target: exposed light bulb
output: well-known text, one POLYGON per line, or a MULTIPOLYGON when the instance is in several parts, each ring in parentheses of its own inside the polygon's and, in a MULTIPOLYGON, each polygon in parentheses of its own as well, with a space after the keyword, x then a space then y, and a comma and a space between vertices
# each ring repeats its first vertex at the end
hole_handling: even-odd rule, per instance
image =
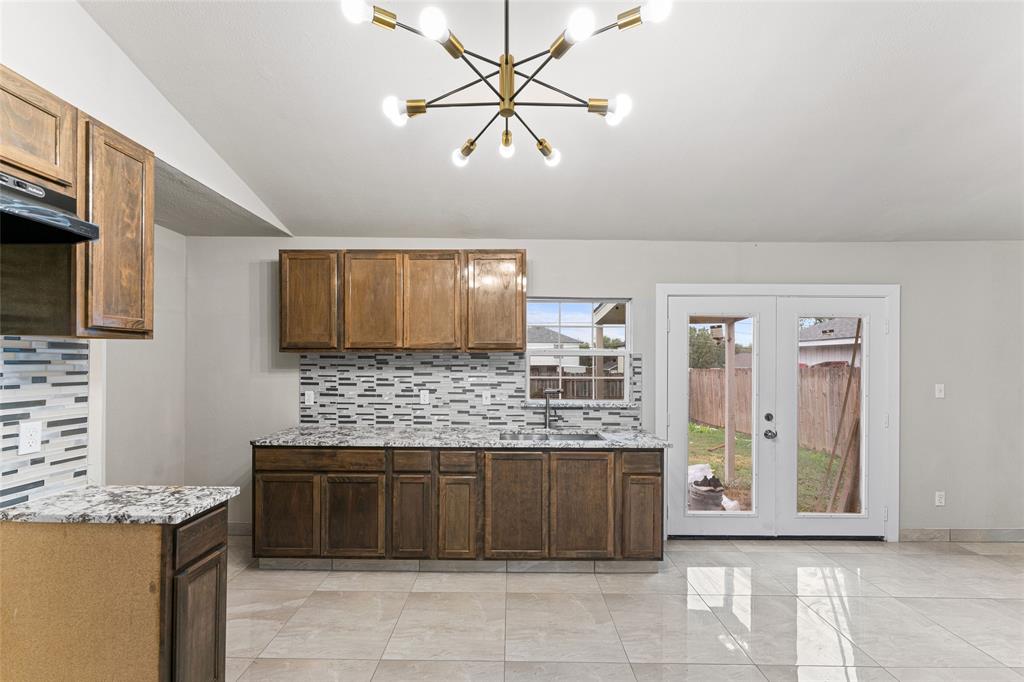
POLYGON ((578 8, 570 16, 565 35, 570 44, 577 44, 587 39, 592 35, 596 27, 596 19, 594 13, 588 8, 578 8))
POLYGON ((514 143, 510 143, 507 145, 503 144, 499 146, 499 153, 502 158, 508 159, 513 157, 515 153, 515 147, 514 143))
POLYGON ((657 23, 663 21, 670 15, 672 8, 672 0, 649 0, 640 8, 641 21, 644 23, 657 23))
POLYGON ((460 168, 465 167, 468 163, 468 157, 463 155, 460 147, 453 150, 451 157, 452 162, 455 166, 460 168))
POLYGON ((408 121, 405 102, 400 100, 394 96, 389 96, 384 98, 382 105, 382 111, 387 118, 397 127, 404 127, 408 121))
POLYGON ((544 161, 547 166, 553 168, 559 165, 561 160, 561 156, 560 151, 556 148, 552 148, 551 153, 547 156, 544 157, 544 161))
POLYGON ((373 16, 373 7, 365 0, 341 0, 341 7, 343 15, 348 22, 355 24, 359 24, 369 22, 373 16))
POLYGON ((614 127, 621 123, 623 119, 627 117, 632 110, 633 104, 631 97, 628 95, 619 93, 613 100, 609 102, 608 112, 605 118, 607 124, 614 127))
POLYGON ((426 7, 421 12, 419 18, 419 27, 424 36, 434 41, 441 42, 447 38, 449 32, 448 31, 446 19, 442 11, 435 7, 426 7))

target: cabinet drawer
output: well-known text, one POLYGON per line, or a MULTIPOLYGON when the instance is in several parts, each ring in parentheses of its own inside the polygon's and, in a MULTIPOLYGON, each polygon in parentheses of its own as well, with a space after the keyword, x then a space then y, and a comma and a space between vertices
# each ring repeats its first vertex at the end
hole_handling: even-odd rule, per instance
POLYGON ((477 471, 476 451, 441 451, 439 455, 439 468, 441 472, 448 473, 473 473, 477 471))
POLYGON ((662 453, 657 451, 649 452, 622 452, 622 469, 623 473, 661 473, 661 467, 662 453))
POLYGON ((188 522, 175 530, 175 568, 180 569, 200 557, 213 548, 226 543, 227 539, 227 507, 220 507, 188 522))
POLYGON ((365 449, 295 448, 259 448, 255 450, 254 465, 256 470, 273 471, 385 471, 385 450, 365 449))
POLYGON ((398 472, 427 472, 431 471, 431 452, 428 450, 395 450, 393 453, 393 459, 392 470, 398 472))

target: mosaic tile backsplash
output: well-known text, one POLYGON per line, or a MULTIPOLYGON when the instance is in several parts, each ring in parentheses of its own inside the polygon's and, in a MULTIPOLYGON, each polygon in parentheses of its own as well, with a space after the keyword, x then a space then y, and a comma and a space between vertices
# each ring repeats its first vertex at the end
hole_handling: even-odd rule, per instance
POLYGON ((88 342, 37 337, 8 337, 2 339, 2 362, 0 366, 0 420, 2 424, 0 443, 0 507, 6 506, 86 485, 89 351, 88 342), (28 421, 42 421, 42 449, 37 453, 18 455, 19 424, 28 421))
MULTIPOLYGON (((526 360, 524 353, 419 353, 361 353, 302 355, 300 362, 300 423, 321 425, 354 425, 533 427, 543 427, 543 408, 527 402, 525 382, 526 360), (303 405, 302 395, 306 391, 314 391, 314 405, 303 405), (420 405, 420 390, 430 390, 430 405, 420 405), (490 405, 484 405, 484 393, 490 394, 490 405)), ((630 358, 630 403, 603 402, 592 407, 577 403, 556 412, 562 418, 554 425, 568 428, 641 429, 642 362, 638 354, 630 358)))

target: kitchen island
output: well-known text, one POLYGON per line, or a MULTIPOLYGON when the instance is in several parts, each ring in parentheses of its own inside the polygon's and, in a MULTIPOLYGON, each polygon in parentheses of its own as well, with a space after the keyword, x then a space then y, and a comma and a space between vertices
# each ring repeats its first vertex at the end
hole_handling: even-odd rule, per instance
POLYGON ((0 509, 0 680, 74 679, 79 680, 163 680, 222 679, 225 661, 227 501, 238 494, 238 487, 156 486, 90 486, 0 509))
MULTIPOLYGON (((252 440, 254 556, 270 559, 305 559, 304 565, 328 566, 332 559, 495 561, 649 561, 662 559, 662 488, 664 441, 641 431, 503 430, 491 428, 301 426, 252 440)), ((280 561, 268 561, 266 565, 287 565, 280 561)))

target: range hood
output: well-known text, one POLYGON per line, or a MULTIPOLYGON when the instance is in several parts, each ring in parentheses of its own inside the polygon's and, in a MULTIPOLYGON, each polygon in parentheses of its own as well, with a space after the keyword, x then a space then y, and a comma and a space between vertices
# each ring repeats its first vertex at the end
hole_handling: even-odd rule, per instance
POLYGON ((99 237, 99 226, 76 217, 76 199, 4 173, 0 173, 0 244, 66 244, 94 240, 99 237))

